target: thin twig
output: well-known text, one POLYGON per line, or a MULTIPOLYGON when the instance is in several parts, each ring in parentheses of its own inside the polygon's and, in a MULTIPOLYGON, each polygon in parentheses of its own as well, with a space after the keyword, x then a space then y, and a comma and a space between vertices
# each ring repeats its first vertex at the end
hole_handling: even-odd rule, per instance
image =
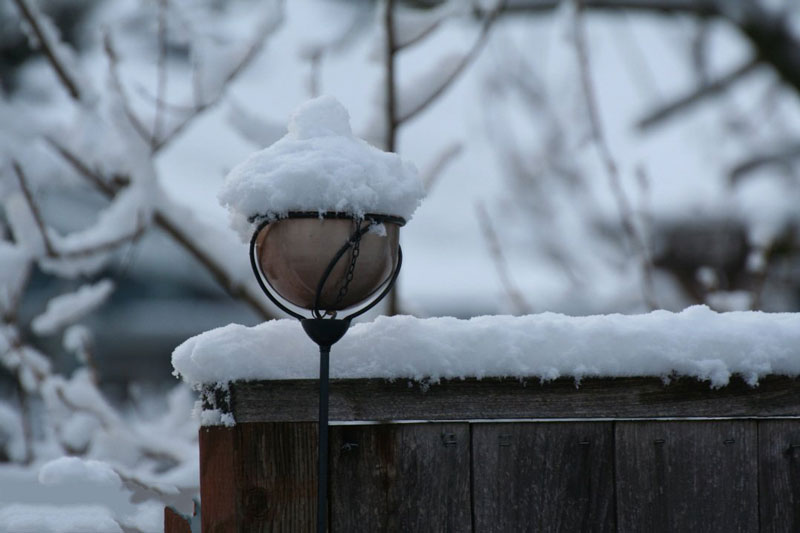
POLYGON ((108 198, 111 198, 119 191, 111 185, 103 180, 99 174, 94 171, 78 157, 63 145, 51 137, 45 135, 45 141, 54 149, 58 152, 60 156, 76 170, 80 175, 86 179, 99 191, 108 198))
POLYGON ((33 425, 32 421, 33 415, 30 405, 30 400, 29 395, 22 383, 18 379, 17 384, 17 393, 21 411, 20 415, 22 427, 22 434, 24 442, 25 456, 22 464, 29 465, 33 460, 34 453, 33 448, 33 425))
POLYGON ((515 308, 516 312, 520 314, 527 314, 531 312, 531 307, 511 279, 509 274, 507 262, 500 243, 499 238, 493 226, 487 211, 482 203, 477 203, 475 207, 477 218, 485 240, 490 250, 490 256, 492 259, 499 279, 507 295, 515 308))
POLYGON ((762 167, 770 165, 788 165, 800 158, 800 142, 795 142, 766 153, 758 155, 741 162, 733 167, 729 172, 730 180, 732 183, 736 183, 748 174, 757 170, 762 167))
POLYGON ((118 67, 119 61, 111 39, 111 34, 107 31, 103 31, 103 44, 104 51, 109 63, 109 70, 111 85, 114 90, 119 96, 123 110, 131 125, 140 137, 145 141, 149 141, 151 136, 139 118, 135 113, 132 108, 121 80, 118 67))
POLYGON ((166 63, 167 55, 167 14, 168 0, 159 0, 158 29, 157 27, 158 43, 157 78, 156 99, 156 107, 154 115, 154 123, 150 142, 151 150, 155 151, 162 133, 164 117, 164 113, 163 102, 165 102, 167 82, 167 67, 166 63))
POLYGON ((434 184, 445 168, 460 154, 463 149, 463 144, 460 142, 454 142, 446 147, 438 153, 433 162, 425 169, 421 173, 421 177, 425 191, 430 192, 434 184))
POLYGON ((320 74, 323 55, 323 49, 318 48, 309 55, 309 66, 308 89, 310 97, 314 98, 320 95, 320 74))
POLYGON ((143 99, 154 105, 161 105, 165 111, 177 114, 188 114, 193 113, 197 110, 198 106, 196 103, 188 104, 178 104, 164 100, 159 100, 158 97, 153 94, 142 84, 133 82, 132 87, 134 92, 143 99))
POLYGON ((29 4, 29 0, 14 0, 16 6, 31 28, 35 35, 38 41, 42 51, 62 84, 73 99, 77 101, 81 100, 81 94, 78 83, 70 77, 68 70, 62 63, 56 52, 52 47, 48 37, 42 27, 42 22, 37 18, 36 9, 29 4))
POLYGON ((646 130, 678 113, 686 110, 710 97, 723 92, 755 70, 760 64, 759 58, 752 58, 727 74, 694 90, 670 103, 652 111, 638 121, 636 125, 639 129, 646 130))
POLYGON ((574 42, 579 65, 579 74, 591 128, 591 132, 607 175, 610 187, 619 211, 622 228, 632 247, 638 251, 642 262, 643 269, 642 294, 645 304, 652 309, 658 308, 652 290, 652 275, 653 265, 645 244, 636 230, 633 220, 633 211, 623 190, 618 166, 612 154, 604 133, 597 105, 593 82, 591 76, 589 59, 580 9, 580 5, 576 5, 576 10, 573 18, 574 42))
POLYGON ((49 238, 45 222, 29 188, 26 176, 20 164, 14 159, 12 163, 14 169, 23 195, 32 214, 42 239, 47 256, 52 257, 56 256, 55 250, 49 238))
MULTIPOLYGON (((21 420, 23 431, 23 438, 25 446, 25 457, 22 463, 29 464, 33 459, 33 443, 32 414, 29 402, 29 395, 26 389, 23 385, 21 375, 19 370, 15 373, 17 394, 21 412, 21 420)), ((19 336, 19 328, 17 324, 17 310, 16 307, 6 312, 2 318, 2 322, 7 327, 0 330, 6 339, 6 343, 9 348, 6 352, 0 355, 4 355, 9 352, 19 352, 23 347, 23 343, 19 336), (9 334, 9 329, 13 332, 13 336, 9 334)))
POLYGON ((487 41, 490 30, 505 5, 505 1, 502 1, 494 8, 486 14, 479 34, 469 51, 464 55, 459 63, 447 78, 433 91, 413 108, 409 110, 402 116, 396 119, 398 123, 406 122, 421 112, 434 102, 439 97, 456 81, 466 68, 477 56, 487 41))
MULTIPOLYGON (((717 0, 581 0, 581 7, 586 8, 609 10, 654 12, 668 14, 691 14, 704 17, 718 15, 719 11, 717 0)), ((514 2, 504 10, 508 13, 532 13, 544 11, 550 11, 558 7, 562 4, 561 0, 527 0, 523 2, 514 2)))
POLYGON ((280 18, 276 17, 271 23, 262 29, 259 35, 255 38, 241 58, 225 78, 220 89, 214 97, 208 101, 202 101, 195 107, 193 112, 182 121, 175 126, 154 144, 152 148, 153 153, 159 152, 173 140, 196 118, 205 111, 219 103, 226 87, 239 76, 252 61, 256 58, 263 47, 267 37, 275 31, 279 26, 280 18))
POLYGON ((443 23, 443 18, 440 18, 430 25, 423 31, 416 35, 411 39, 398 44, 399 43, 394 43, 392 50, 398 52, 406 48, 408 48, 422 41, 433 33, 443 23))

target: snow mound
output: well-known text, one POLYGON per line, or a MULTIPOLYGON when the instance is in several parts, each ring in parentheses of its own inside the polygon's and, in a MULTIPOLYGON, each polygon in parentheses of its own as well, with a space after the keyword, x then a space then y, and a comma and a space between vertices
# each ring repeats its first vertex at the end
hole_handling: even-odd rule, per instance
MULTIPOLYGON (((733 374, 738 374, 754 386, 762 376, 773 374, 800 376, 800 313, 769 314, 758 312, 717 313, 705 306, 695 306, 678 313, 656 311, 641 315, 606 315, 573 317, 552 313, 516 317, 488 316, 469 319, 441 318, 419 319, 407 316, 380 317, 371 323, 356 324, 331 350, 331 376, 335 378, 374 378, 430 380, 472 377, 512 377, 552 380, 560 377, 643 376, 689 376, 710 382, 713 387, 725 386, 733 374)), ((295 320, 277 320, 250 327, 233 324, 190 338, 173 351, 172 360, 176 375, 196 386, 242 380, 314 379, 318 377, 318 351, 295 320)))
POLYGON ((38 477, 41 484, 48 485, 68 484, 79 482, 86 482, 95 483, 117 488, 123 485, 119 476, 108 464, 94 460, 86 460, 76 457, 68 457, 64 456, 51 461, 42 466, 38 477))
POLYGON ((342 212, 360 216, 368 213, 400 216, 409 221, 425 194, 416 169, 411 163, 403 161, 397 154, 382 151, 353 135, 347 110, 333 97, 323 96, 311 100, 300 106, 291 117, 286 135, 272 145, 255 153, 230 171, 218 196, 220 203, 229 209, 233 226, 246 242, 253 232, 253 221, 285 217, 289 211, 342 212))
POLYGON ((114 519, 110 510, 100 505, 47 505, 9 504, 0 506, 0 523, 3 527, 2 531, 12 533, 123 533, 121 527, 114 519))

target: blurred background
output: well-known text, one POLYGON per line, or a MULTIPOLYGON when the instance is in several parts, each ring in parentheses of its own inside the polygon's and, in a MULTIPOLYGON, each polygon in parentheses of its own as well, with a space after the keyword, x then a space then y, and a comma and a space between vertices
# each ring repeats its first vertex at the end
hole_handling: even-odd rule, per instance
POLYGON ((800 303, 800 4, 787 0, 623 0, 389 1, 295 0, 286 3, 252 0, 10 0, 0 3, 0 402, 0 458, 22 462, 62 452, 93 455, 91 437, 75 450, 48 418, 56 408, 87 414, 66 392, 79 378, 118 410, 160 401, 174 382, 170 362, 171 349, 192 335, 233 322, 252 325, 277 316, 251 278, 246 247, 228 227, 227 214, 215 197, 229 168, 282 136, 291 111, 313 95, 332 94, 349 109, 354 132, 376 146, 399 153, 419 168, 429 195, 402 233, 405 261, 395 294, 383 313, 462 317, 554 311, 573 315, 644 312, 703 304, 717 310, 799 311, 800 303), (49 441, 46 454, 33 444, 49 441))

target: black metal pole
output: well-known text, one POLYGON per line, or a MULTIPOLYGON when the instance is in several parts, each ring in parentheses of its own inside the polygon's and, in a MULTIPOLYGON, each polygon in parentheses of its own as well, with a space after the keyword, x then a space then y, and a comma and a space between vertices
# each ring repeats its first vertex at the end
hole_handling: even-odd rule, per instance
POLYGON ((329 411, 328 407, 329 387, 329 364, 330 346, 320 346, 320 387, 319 398, 318 439, 318 490, 317 529, 318 533, 325 533, 327 522, 328 454, 328 421, 329 411))

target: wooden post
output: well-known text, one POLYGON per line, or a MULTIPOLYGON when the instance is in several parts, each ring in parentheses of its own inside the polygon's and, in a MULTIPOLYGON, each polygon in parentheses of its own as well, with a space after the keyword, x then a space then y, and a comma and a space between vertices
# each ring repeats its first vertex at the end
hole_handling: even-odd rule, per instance
POLYGON ((165 507, 164 512, 164 533, 193 533, 191 530, 191 522, 187 518, 173 510, 171 507, 165 507))
POLYGON ((316 445, 317 431, 315 423, 244 423, 231 427, 210 427, 200 429, 200 465, 202 517, 203 533, 237 533, 269 531, 312 531, 316 522, 316 445))

